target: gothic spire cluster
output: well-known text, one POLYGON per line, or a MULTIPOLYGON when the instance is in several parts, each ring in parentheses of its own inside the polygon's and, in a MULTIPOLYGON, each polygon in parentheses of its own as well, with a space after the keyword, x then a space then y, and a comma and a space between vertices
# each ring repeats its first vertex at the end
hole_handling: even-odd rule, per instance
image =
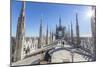
MULTIPOLYGON (((43 32, 43 17, 41 17, 40 22, 39 34, 38 41, 38 48, 41 48, 43 46, 44 42, 45 39, 45 44, 47 44, 48 46, 48 44, 53 42, 55 36, 55 39, 64 39, 65 37, 65 28, 66 27, 62 26, 61 21, 62 23, 61 18, 60 16, 59 19, 59 25, 57 26, 56 24, 56 32, 54 33, 51 29, 49 32, 48 28, 48 24, 47 26, 45 38, 43 35, 44 35, 43 32)), ((16 36, 16 53, 15 51, 16 57, 14 57, 18 60, 22 58, 21 57, 22 52, 21 52, 23 44, 24 44, 23 41, 24 43, 25 31, 25 2, 23 2, 22 5, 22 7, 20 15, 18 19, 18 22, 16 36)), ((78 16, 77 12, 76 15, 76 42, 78 46, 80 43, 80 36, 79 31, 80 33, 79 29, 78 16)), ((70 30, 69 35, 70 33, 71 37, 69 36, 71 40, 72 44, 74 40, 73 31, 73 26, 71 21, 71 27, 69 28, 72 28, 68 30, 70 30)))

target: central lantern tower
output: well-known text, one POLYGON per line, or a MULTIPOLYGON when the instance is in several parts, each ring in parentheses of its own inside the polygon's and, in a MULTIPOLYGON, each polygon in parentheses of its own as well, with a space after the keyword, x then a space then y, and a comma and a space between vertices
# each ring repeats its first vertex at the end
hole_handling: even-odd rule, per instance
POLYGON ((59 19, 59 26, 56 25, 56 36, 55 34, 56 39, 63 39, 64 38, 65 30, 65 26, 64 28, 61 24, 61 16, 59 19))

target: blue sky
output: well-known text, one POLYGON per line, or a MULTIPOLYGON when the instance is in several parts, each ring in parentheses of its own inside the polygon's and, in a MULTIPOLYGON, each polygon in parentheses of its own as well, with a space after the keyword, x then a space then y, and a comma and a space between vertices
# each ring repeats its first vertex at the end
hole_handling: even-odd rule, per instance
MULTIPOLYGON (((91 6, 82 6, 76 5, 60 4, 53 4, 47 3, 31 2, 26 2, 26 8, 25 12, 26 16, 25 23, 25 35, 30 37, 33 36, 38 36, 39 34, 40 19, 42 18, 43 22, 43 32, 45 35, 46 28, 48 24, 49 32, 50 30, 55 31, 55 28, 56 24, 59 24, 59 17, 61 17, 62 24, 64 27, 65 25, 67 29, 69 25, 70 28, 70 24, 71 22, 73 23, 73 27, 74 33, 75 35, 75 30, 76 20, 75 22, 76 16, 75 16, 77 11, 78 15, 78 16, 80 31, 80 35, 82 36, 89 35, 91 34, 91 30, 90 17, 87 16, 87 13, 91 10, 91 6)), ((16 36, 17 24, 18 19, 21 9, 22 2, 14 1, 12 1, 11 11, 12 27, 12 36, 16 36)))

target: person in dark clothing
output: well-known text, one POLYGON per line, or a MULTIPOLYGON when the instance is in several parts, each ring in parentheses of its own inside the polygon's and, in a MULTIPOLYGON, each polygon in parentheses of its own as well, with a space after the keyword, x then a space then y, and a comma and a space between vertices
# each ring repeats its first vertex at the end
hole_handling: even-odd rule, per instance
POLYGON ((64 47, 65 42, 64 44, 64 41, 62 43, 64 47))
POLYGON ((49 52, 48 50, 45 54, 44 60, 48 62, 52 61, 51 60, 51 57, 49 53, 49 52))

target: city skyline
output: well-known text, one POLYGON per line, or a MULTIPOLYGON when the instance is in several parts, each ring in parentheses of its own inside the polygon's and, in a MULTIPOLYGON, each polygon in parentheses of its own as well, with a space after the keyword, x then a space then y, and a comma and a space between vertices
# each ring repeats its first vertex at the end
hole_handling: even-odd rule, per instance
MULTIPOLYGON (((46 31, 46 28, 48 24, 49 33, 51 29, 52 32, 52 30, 55 31, 56 25, 57 24, 58 26, 59 22, 59 17, 61 17, 62 25, 63 26, 70 27, 70 26, 71 21, 73 25, 73 29, 74 35, 76 31, 75 30, 76 21, 75 20, 76 16, 75 16, 77 12, 78 14, 78 18, 80 30, 80 36, 81 36, 85 35, 90 36, 91 32, 91 23, 90 25, 91 21, 90 23, 91 18, 90 20, 91 17, 88 17, 87 14, 91 9, 91 6, 85 6, 73 5, 58 4, 42 3, 34 2, 30 3, 32 2, 27 2, 26 4, 26 8, 25 12, 26 10, 25 17, 26 15, 25 22, 25 35, 30 37, 33 36, 39 36, 39 31, 40 21, 42 17, 43 28, 43 32, 45 35, 46 31)), ((12 3, 13 7, 12 8, 13 11, 11 15, 12 15, 12 36, 16 36, 16 32, 18 19, 21 9, 21 4, 22 4, 21 2, 17 2, 13 1, 15 3, 12 3)))

